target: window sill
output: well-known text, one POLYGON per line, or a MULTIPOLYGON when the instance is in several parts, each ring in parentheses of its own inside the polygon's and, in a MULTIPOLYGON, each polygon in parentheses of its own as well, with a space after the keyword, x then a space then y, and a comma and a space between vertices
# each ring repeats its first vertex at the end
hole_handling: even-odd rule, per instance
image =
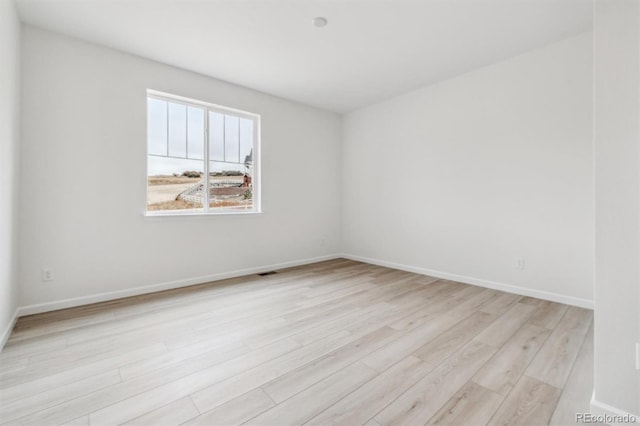
POLYGON ((230 211, 208 212, 176 212, 156 213, 152 213, 146 212, 142 215, 146 218, 156 218, 179 217, 208 216, 217 216, 240 215, 257 215, 262 214, 262 211, 230 211))

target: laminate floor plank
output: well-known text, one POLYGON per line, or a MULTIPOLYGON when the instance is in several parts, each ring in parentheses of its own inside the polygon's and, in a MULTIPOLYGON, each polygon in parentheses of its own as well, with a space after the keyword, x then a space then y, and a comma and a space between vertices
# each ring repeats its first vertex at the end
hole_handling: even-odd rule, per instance
POLYGON ((164 406, 122 424, 128 426, 147 426, 151 425, 166 426, 178 426, 198 416, 199 413, 189 396, 176 400, 164 406))
POLYGON ((460 321, 447 330, 440 334, 431 341, 426 343, 413 352, 412 355, 421 359, 430 366, 435 367, 470 341, 479 333, 490 325, 495 319, 495 315, 480 311, 476 311, 460 321))
POLYGON ((495 298, 491 301, 483 305, 480 309, 483 312, 494 314, 498 314, 502 313, 506 311, 520 300, 522 296, 510 293, 502 293, 495 298))
POLYGON ((209 411, 203 413, 191 420, 184 423, 184 426, 202 426, 223 425, 227 426, 240 425, 266 411, 276 405, 266 394, 262 389, 258 388, 234 399, 209 411))
POLYGON ((249 421, 245 425, 263 426, 270 425, 275 426, 300 425, 305 423, 327 407, 340 400, 363 384, 374 378, 377 373, 360 363, 354 363, 316 383, 310 387, 298 393, 249 421))
POLYGON ((339 349, 328 354, 317 360, 291 372, 285 374, 263 386, 264 390, 276 403, 280 403, 326 377, 359 360, 367 354, 399 337, 398 332, 387 327, 383 327, 339 349))
POLYGON ((250 352, 228 359, 228 353, 218 357, 217 353, 203 355, 121 383, 85 395, 44 410, 34 406, 34 412, 17 420, 17 424, 41 425, 47 423, 61 423, 88 414, 96 421, 108 421, 111 414, 114 418, 125 417, 124 422, 184 396, 185 390, 191 392, 216 380, 222 380, 271 358, 288 352, 300 346, 294 342, 285 340, 278 342, 272 347, 250 352), (170 395, 159 395, 157 389, 168 390, 170 395), (155 389, 156 391, 143 397, 139 396, 155 389), (123 412, 117 412, 122 406, 123 412), (135 405, 141 400, 139 407, 135 405), (135 414, 128 418, 129 413, 135 414))
POLYGON ((208 411, 258 387, 263 385, 289 372, 307 364, 353 341, 353 337, 347 331, 343 331, 316 341, 251 369, 191 394, 192 399, 200 412, 208 411))
POLYGON ((496 347, 500 347, 528 320, 535 310, 535 308, 526 304, 516 303, 490 326, 477 336, 477 340, 496 347))
POLYGON ((576 410, 589 411, 593 349, 592 312, 584 309, 344 259, 335 259, 314 264, 281 269, 268 276, 251 275, 20 318, 0 355, 0 424, 46 426, 167 425, 317 425, 458 424, 554 424, 573 423, 576 410))
POLYGON ((186 396, 190 395, 206 387, 231 377, 255 366, 269 361, 296 349, 299 345, 285 339, 279 341, 267 348, 263 348, 258 351, 250 352, 240 357, 229 360, 218 366, 213 366, 182 377, 178 379, 144 391, 136 395, 119 401, 90 414, 90 424, 120 424, 186 396))
POLYGON ((527 369, 526 374, 541 381, 560 389, 564 387, 583 342, 590 323, 592 315, 591 311, 575 307, 567 308, 562 320, 553 331, 527 369))
POLYGON ((113 370, 109 372, 92 376, 85 379, 49 390, 8 402, 2 401, 0 407, 1 416, 3 422, 14 420, 29 414, 35 407, 45 409, 66 401, 106 387, 114 385, 122 381, 118 370, 113 370))
POLYGON ((589 413, 591 410, 589 401, 591 397, 593 386, 593 322, 588 331, 577 358, 574 364, 569 378, 563 390, 550 422, 551 425, 561 426, 576 423, 576 413, 589 413))
POLYGON ((478 425, 485 425, 491 418, 503 401, 504 397, 489 390, 471 381, 465 384, 427 423, 429 425, 449 425, 454 426, 465 425, 469 426, 478 425))
POLYGON ((427 301, 423 307, 415 313, 416 315, 403 317, 388 325, 392 328, 407 332, 413 329, 433 322, 434 320, 441 321, 441 317, 451 318, 460 320, 478 310, 479 307, 496 297, 497 293, 493 290, 485 289, 468 298, 455 298, 455 293, 446 292, 442 293, 443 298, 438 300, 434 304, 427 301))
POLYGON ((496 352, 495 348, 478 341, 472 341, 454 354, 415 384, 378 414, 375 418, 381 425, 406 425, 423 424, 439 411, 444 404, 459 391, 459 390, 492 355, 496 352))
POLYGON ((76 367, 70 365, 68 369, 60 372, 45 376, 22 381, 18 384, 0 389, 0 400, 7 402, 32 396, 38 393, 58 389, 63 386, 95 376, 130 362, 134 362, 140 359, 147 359, 156 355, 166 353, 166 348, 161 344, 157 344, 152 346, 141 348, 116 357, 108 358, 95 363, 76 367))
MULTIPOLYGON (((304 320, 297 323, 285 324, 274 332, 288 337, 302 345, 308 344, 344 329, 346 324, 358 321, 364 321, 368 318, 378 316, 383 312, 392 309, 391 305, 383 304, 379 304, 363 308, 359 308, 319 320, 304 320)), ((247 340, 250 347, 254 348, 258 348, 280 337, 269 332, 247 340)))
POLYGON ((72 420, 68 422, 66 422, 58 426, 90 426, 89 421, 89 416, 83 416, 72 420))
POLYGON ((446 351, 449 346, 456 346, 456 340, 466 340, 471 338, 480 330, 487 326, 490 321, 491 314, 477 312, 471 314, 467 319, 459 317, 465 314, 458 315, 440 315, 422 326, 408 332, 389 344, 363 358, 362 362, 371 368, 380 372, 386 370, 390 365, 411 354, 419 358, 426 353, 432 350, 439 350, 446 351), (430 343, 440 336, 438 342, 430 343))
POLYGON ((502 395, 506 395, 511 391, 522 375, 535 355, 542 346, 550 334, 550 330, 545 328, 530 324, 525 324, 505 343, 494 357, 486 363, 480 371, 474 376, 473 381, 482 386, 492 391, 502 395))
POLYGON ((417 358, 409 356, 374 378, 309 421, 306 425, 359 425, 364 424, 371 419, 384 408, 430 371, 430 367, 417 358))
POLYGON ((548 424, 560 396, 561 390, 538 380, 524 375, 518 382, 511 393, 509 393, 500 407, 487 425, 493 426, 535 426, 548 424))
POLYGON ((231 357, 240 355, 250 350, 241 341, 232 339, 222 341, 218 340, 198 342, 181 348, 154 356, 130 362, 120 366, 120 374, 124 380, 129 380, 135 377, 150 373, 172 365, 202 356, 211 356, 214 352, 216 357, 227 354, 231 357))
POLYGON ((529 298, 529 305, 533 299, 536 303, 534 305, 536 308, 530 320, 532 324, 537 325, 551 329, 554 329, 558 324, 569 306, 549 301, 529 298))

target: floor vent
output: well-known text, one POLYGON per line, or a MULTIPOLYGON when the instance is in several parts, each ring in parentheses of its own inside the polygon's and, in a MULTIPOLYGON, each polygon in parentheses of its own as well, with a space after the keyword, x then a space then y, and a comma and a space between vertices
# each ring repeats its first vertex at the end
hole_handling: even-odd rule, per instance
POLYGON ((277 274, 277 272, 275 271, 269 271, 267 272, 260 273, 257 275, 262 276, 267 276, 275 274, 277 274))

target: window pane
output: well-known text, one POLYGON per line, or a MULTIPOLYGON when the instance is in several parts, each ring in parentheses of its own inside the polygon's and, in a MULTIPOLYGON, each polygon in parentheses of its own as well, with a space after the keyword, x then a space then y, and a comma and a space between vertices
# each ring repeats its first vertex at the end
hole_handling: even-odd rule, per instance
POLYGON ((157 99, 152 96, 148 98, 148 148, 147 211, 203 212, 222 210, 253 210, 254 189, 253 162, 256 120, 240 117, 230 110, 222 108, 221 112, 215 112, 197 102, 185 102, 170 97, 157 99), (204 205, 204 198, 210 198, 208 207, 204 205), (205 177, 205 168, 210 175, 205 177), (209 184, 207 189, 205 181, 209 184))
POLYGON ((149 155, 148 163, 147 211, 188 210, 203 212, 204 173, 204 160, 190 160, 153 156, 149 155))
POLYGON ((193 107, 188 107, 188 118, 187 122, 188 128, 188 141, 187 148, 188 158, 193 159, 204 159, 204 131, 205 127, 204 120, 204 109, 193 107))
POLYGON ((177 104, 173 103, 169 103, 169 156, 186 158, 186 113, 187 109, 186 105, 177 104))
POLYGON ((167 102, 151 98, 148 98, 148 153, 158 155, 167 155, 167 102))
POLYGON ((240 121, 240 162, 245 163, 252 162, 253 139, 254 133, 252 120, 242 118, 240 121))
POLYGON ((237 117, 225 115, 225 161, 230 162, 240 162, 239 155, 239 118, 237 117))
POLYGON ((253 208, 253 191, 250 167, 240 164, 211 161, 209 166, 210 174, 210 209, 220 209, 244 210, 253 208))
POLYGON ((211 160, 224 161, 224 115, 213 112, 209 112, 209 123, 210 152, 209 154, 211 160))

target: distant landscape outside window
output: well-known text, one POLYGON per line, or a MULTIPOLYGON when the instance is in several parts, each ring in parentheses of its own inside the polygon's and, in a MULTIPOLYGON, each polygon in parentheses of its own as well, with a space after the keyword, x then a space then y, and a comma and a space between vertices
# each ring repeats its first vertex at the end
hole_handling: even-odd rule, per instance
POLYGON ((193 213, 247 211, 256 211, 255 191, 256 185, 254 159, 257 117, 250 115, 246 116, 216 108, 148 95, 148 137, 147 212, 152 213, 193 213))

